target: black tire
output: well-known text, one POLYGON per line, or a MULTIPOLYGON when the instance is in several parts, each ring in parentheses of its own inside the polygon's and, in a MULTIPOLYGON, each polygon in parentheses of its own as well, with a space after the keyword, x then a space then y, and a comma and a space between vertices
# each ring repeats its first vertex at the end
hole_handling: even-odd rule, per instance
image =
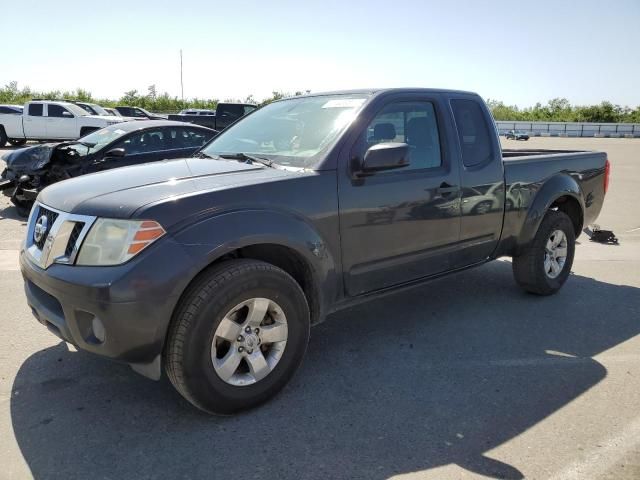
POLYGON ((24 218, 28 218, 30 212, 34 202, 23 201, 25 200, 20 200, 12 196, 10 200, 14 205, 19 216, 24 218))
POLYGON ((99 130, 99 128, 93 127, 82 127, 80 131, 80 137, 83 137, 95 131, 99 130))
POLYGON ((308 344, 310 324, 309 308, 303 292, 298 283, 284 271, 268 263, 249 259, 226 261, 205 271, 186 291, 174 314, 168 335, 164 356, 165 369, 170 381, 182 396, 199 409, 209 413, 226 415, 261 404, 273 396, 283 388, 301 364, 308 344), (240 303, 251 298, 266 298, 277 302, 286 316, 288 328, 287 342, 281 358, 269 374, 251 385, 237 386, 225 382, 214 369, 211 358, 214 333, 225 315, 240 303))
POLYGON ((5 146, 8 139, 5 132, 4 127, 0 126, 0 148, 2 148, 5 146))
POLYGON ((13 146, 21 146, 25 144, 26 144, 26 139, 8 139, 8 142, 13 146))
POLYGON ((570 274, 575 252, 575 233, 571 219, 565 213, 558 211, 548 211, 539 227, 533 240, 523 251, 519 256, 513 258, 512 266, 515 279, 519 286, 529 293, 540 295, 551 295, 560 290, 570 274), (552 233, 558 230, 562 231, 566 237, 567 249, 566 259, 559 273, 555 278, 551 278, 545 269, 546 245, 552 233))

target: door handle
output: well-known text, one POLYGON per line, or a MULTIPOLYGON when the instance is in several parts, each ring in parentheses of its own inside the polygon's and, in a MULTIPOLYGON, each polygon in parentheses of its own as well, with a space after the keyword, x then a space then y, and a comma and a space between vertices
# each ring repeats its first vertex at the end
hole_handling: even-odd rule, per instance
POLYGON ((443 196, 447 196, 458 191, 458 187, 456 186, 450 185, 445 182, 444 182, 436 189, 437 193, 442 195, 443 196))

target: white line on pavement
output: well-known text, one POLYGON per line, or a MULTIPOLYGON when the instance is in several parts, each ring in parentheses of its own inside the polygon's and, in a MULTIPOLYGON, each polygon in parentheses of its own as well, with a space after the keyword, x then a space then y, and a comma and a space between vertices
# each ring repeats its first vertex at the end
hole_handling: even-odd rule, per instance
POLYGON ((577 461, 573 462, 554 475, 550 477, 550 480, 574 480, 593 479, 605 473, 610 469, 631 450, 640 444, 640 417, 637 417, 635 420, 627 424, 621 431, 599 443, 597 448, 593 449, 586 454, 583 461, 577 461))

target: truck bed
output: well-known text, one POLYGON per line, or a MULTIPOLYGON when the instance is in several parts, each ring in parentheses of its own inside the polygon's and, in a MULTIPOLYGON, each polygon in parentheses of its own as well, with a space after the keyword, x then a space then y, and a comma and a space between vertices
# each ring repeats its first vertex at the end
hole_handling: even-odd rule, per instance
POLYGON ((584 198, 584 216, 581 227, 586 227, 598 217, 604 198, 604 180, 607 155, 603 152, 571 150, 555 150, 530 149, 525 150, 502 150, 507 198, 511 200, 512 207, 506 210, 503 231, 504 238, 518 235, 523 229, 526 215, 530 210, 543 214, 548 205, 533 205, 539 191, 543 188, 554 188, 570 195, 573 190, 571 184, 577 184, 579 195, 575 195, 576 198, 584 198))
POLYGON ((563 150, 541 149, 503 149, 502 154, 503 158, 524 157, 538 155, 570 154, 579 153, 592 153, 587 151, 577 150, 563 150))

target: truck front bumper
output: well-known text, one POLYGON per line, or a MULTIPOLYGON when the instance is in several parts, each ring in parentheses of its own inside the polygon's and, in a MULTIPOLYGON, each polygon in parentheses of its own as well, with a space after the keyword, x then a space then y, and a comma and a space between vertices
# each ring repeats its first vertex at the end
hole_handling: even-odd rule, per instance
POLYGON ((91 267, 54 264, 45 270, 36 265, 24 249, 20 255, 20 263, 27 300, 35 318, 61 339, 74 345, 80 349, 129 364, 138 372, 153 379, 159 379, 161 372, 160 360, 169 323, 187 277, 185 267, 191 263, 186 256, 182 257, 175 243, 167 241, 151 247, 139 256, 144 257, 116 267, 91 267))

